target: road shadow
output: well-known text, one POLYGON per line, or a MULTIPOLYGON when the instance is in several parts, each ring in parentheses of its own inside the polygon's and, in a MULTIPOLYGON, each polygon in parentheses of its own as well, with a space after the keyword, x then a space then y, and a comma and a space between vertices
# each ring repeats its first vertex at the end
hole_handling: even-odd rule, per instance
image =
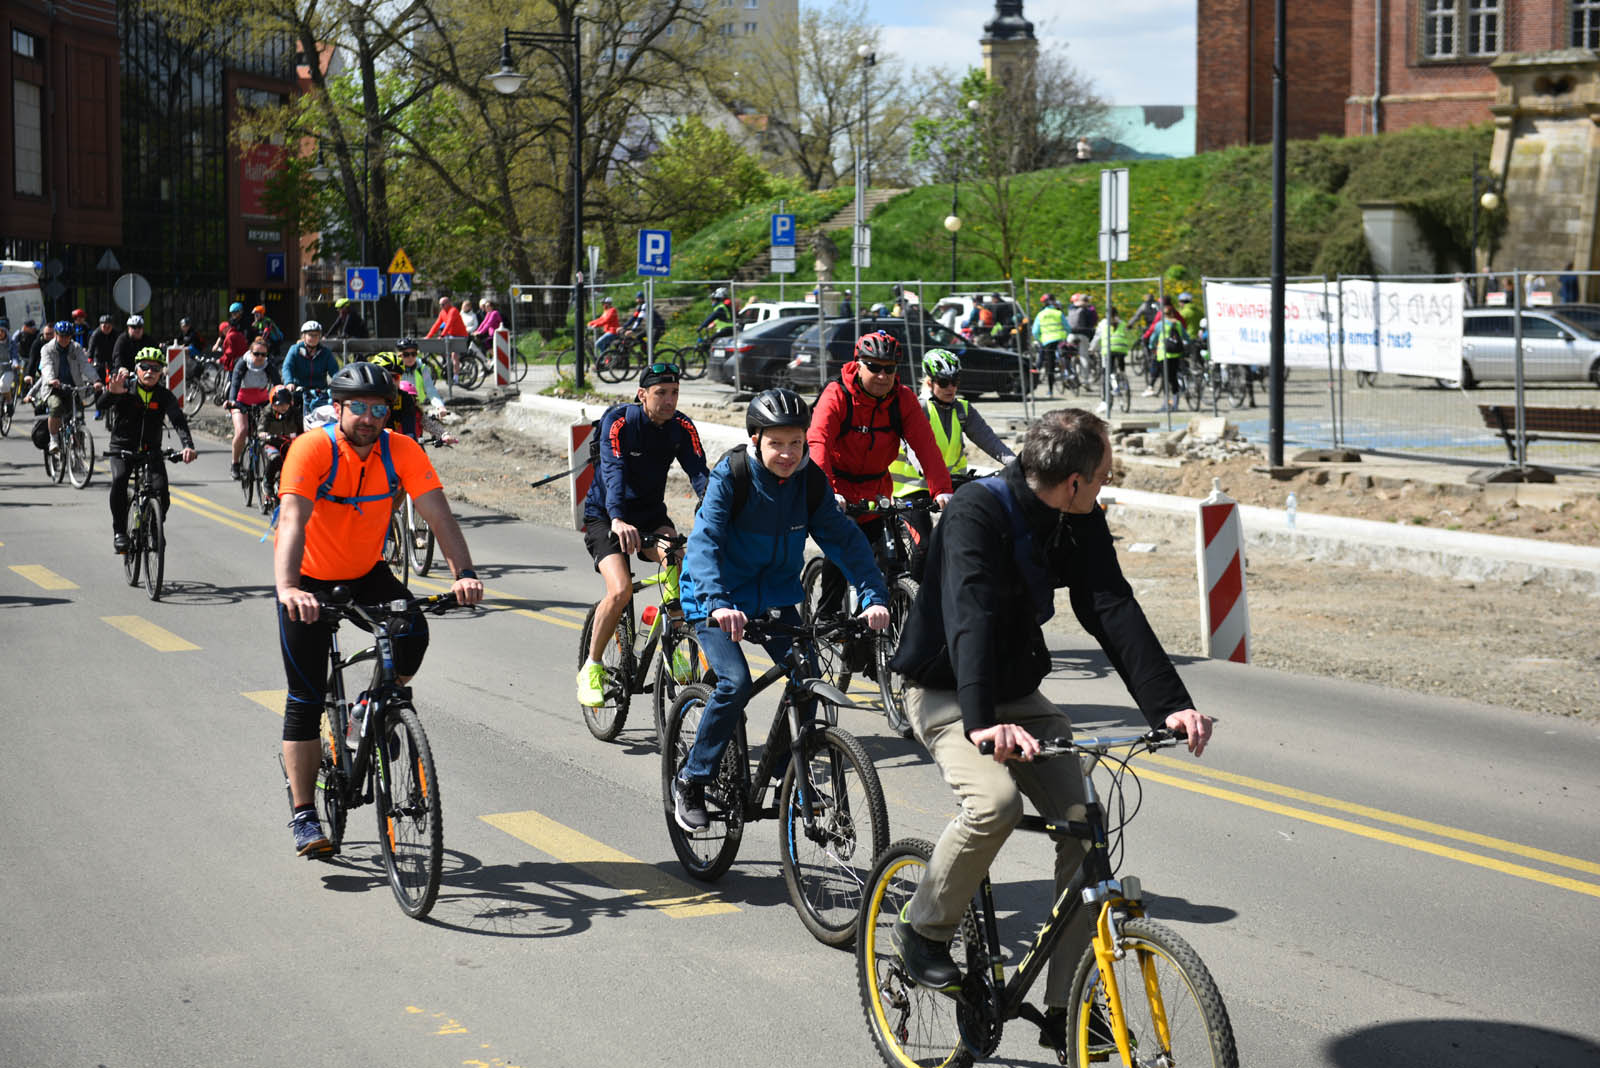
POLYGON ((1184 898, 1151 893, 1145 890, 1143 898, 1148 914, 1155 919, 1163 919, 1202 924, 1226 923, 1238 917, 1237 910, 1224 906, 1197 904, 1184 898))
POLYGON ((63 598, 32 596, 0 596, 0 608, 45 607, 72 603, 70 599, 63 598))
POLYGON ((495 513, 491 514, 467 515, 460 515, 456 517, 458 525, 463 528, 477 528, 518 523, 520 519, 514 515, 495 513))
POLYGON ((537 612, 552 608, 566 608, 586 613, 591 606, 587 603, 567 600, 542 600, 526 598, 509 598, 496 596, 493 600, 482 602, 477 607, 484 613, 508 612, 522 610, 537 612))
POLYGON ((487 581, 494 580, 517 574, 544 574, 568 570, 564 565, 538 564, 503 564, 474 562, 474 569, 478 572, 480 579, 487 581))
POLYGON ((1328 1040, 1324 1046, 1330 1063, 1346 1068, 1368 1068, 1377 1064, 1390 1068, 1495 1068, 1506 1065, 1524 1065, 1542 1068, 1591 1068, 1600 1063, 1600 1045, 1588 1038, 1550 1029, 1502 1021, 1470 1019, 1424 1019, 1380 1024, 1328 1040))
POLYGON ((931 759, 926 749, 914 738, 906 739, 892 732, 885 723, 881 733, 868 735, 851 732, 867 752, 875 767, 908 767, 931 764, 931 759))
POLYGON ((271 585, 256 585, 221 587, 209 582, 180 580, 176 581, 168 579, 163 582, 162 600, 167 603, 196 606, 238 604, 248 600, 275 599, 275 587, 271 585))

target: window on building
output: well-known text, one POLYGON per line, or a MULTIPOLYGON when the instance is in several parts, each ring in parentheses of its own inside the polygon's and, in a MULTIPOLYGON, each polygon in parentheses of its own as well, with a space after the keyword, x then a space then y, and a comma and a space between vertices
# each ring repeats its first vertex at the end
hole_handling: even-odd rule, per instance
POLYGON ((744 22, 744 35, 753 35, 757 32, 758 26, 757 22, 744 22))
POLYGON ((733 36, 734 27, 732 23, 723 23, 719 28, 720 35, 725 36, 733 36))
POLYGON ((745 8, 754 10, 758 8, 758 0, 745 0, 745 8))
POLYGON ((15 54, 28 58, 37 58, 37 39, 31 34, 19 29, 12 29, 12 47, 15 54))
POLYGON ((1600 0, 1571 0, 1571 34, 1570 43, 1572 47, 1587 48, 1600 48, 1600 0))
POLYGON ((1504 44, 1503 16, 1504 0, 1422 0, 1421 55, 1424 60, 1446 61, 1495 56, 1501 52, 1504 44))
POLYGON ((43 172, 41 87, 21 80, 13 80, 13 102, 14 191, 18 195, 43 196, 43 172))

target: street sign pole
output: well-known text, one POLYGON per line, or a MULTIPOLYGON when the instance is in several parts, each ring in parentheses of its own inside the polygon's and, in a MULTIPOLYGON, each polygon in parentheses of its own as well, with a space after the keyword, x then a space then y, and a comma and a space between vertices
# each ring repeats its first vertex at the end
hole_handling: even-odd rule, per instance
POLYGON ((1111 354, 1109 317, 1112 310, 1112 263, 1128 259, 1129 229, 1129 171, 1125 168, 1101 170, 1101 194, 1100 245, 1101 257, 1105 264, 1104 304, 1101 319, 1106 323, 1105 332, 1106 341, 1103 353, 1102 399, 1108 419, 1111 411, 1111 354))
POLYGON ((653 333, 654 311, 654 276, 646 276, 646 308, 644 322, 647 344, 647 363, 654 363, 654 342, 653 333))

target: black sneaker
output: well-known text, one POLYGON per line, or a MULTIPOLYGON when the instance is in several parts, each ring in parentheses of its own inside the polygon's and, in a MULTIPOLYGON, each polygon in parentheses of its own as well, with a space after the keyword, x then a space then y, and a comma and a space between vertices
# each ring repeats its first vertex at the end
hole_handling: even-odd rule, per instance
POLYGON ((674 819, 678 826, 686 832, 693 833, 703 830, 709 825, 709 819, 705 804, 705 785, 700 783, 686 782, 675 776, 672 781, 672 797, 674 805, 674 819))
POLYGON ((303 811, 295 814, 289 825, 292 831, 296 849, 298 855, 314 857, 324 856, 332 852, 332 844, 323 832, 315 811, 303 811))
POLYGON ((950 954, 948 944, 935 941, 917 933, 907 919, 904 907, 892 931, 892 943, 909 977, 920 986, 947 993, 959 990, 962 977, 950 954))
POLYGON ((114 552, 118 554, 126 554, 130 546, 130 541, 127 535, 122 533, 116 533, 113 538, 114 552))
POLYGON ((232 463, 230 467, 230 473, 231 477, 234 481, 238 481, 242 478, 241 466, 239 463, 232 463))

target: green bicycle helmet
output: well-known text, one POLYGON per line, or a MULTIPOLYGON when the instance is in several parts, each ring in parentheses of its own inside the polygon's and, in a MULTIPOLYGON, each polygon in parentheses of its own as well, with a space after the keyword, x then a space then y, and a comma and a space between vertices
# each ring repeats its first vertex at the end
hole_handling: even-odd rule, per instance
POLYGON ((931 349, 926 352, 922 362, 922 368, 925 375, 931 379, 953 378, 960 374, 961 368, 959 357, 946 349, 931 349))
POLYGON ((162 349, 152 346, 147 346, 137 351, 134 361, 135 365, 141 362, 149 362, 156 363, 164 367, 168 362, 166 354, 162 349))

